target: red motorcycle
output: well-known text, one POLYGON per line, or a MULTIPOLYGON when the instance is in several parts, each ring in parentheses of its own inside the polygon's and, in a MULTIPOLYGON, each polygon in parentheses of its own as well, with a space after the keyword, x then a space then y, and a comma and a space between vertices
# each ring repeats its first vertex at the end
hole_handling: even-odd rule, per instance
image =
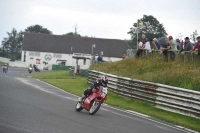
POLYGON ((78 112, 82 110, 83 109, 87 110, 87 112, 88 110, 90 115, 94 115, 99 109, 102 103, 106 100, 107 100, 108 96, 108 94, 107 87, 103 87, 101 86, 99 90, 97 92, 93 92, 91 95, 86 98, 82 100, 78 100, 78 101, 76 105, 76 111, 78 111, 78 112))

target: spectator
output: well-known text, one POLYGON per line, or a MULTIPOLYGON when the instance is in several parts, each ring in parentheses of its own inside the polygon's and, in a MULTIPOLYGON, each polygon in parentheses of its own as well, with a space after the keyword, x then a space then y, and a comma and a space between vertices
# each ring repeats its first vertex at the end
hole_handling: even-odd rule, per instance
POLYGON ((181 49, 181 44, 179 39, 176 39, 177 49, 177 50, 181 50, 182 48, 181 49))
POLYGON ((193 49, 192 48, 192 52, 198 52, 198 56, 200 56, 200 36, 198 36, 197 39, 198 42, 197 43, 193 49))
POLYGON ((189 37, 186 37, 185 40, 184 47, 181 51, 181 52, 184 51, 191 51, 193 49, 193 45, 190 41, 189 37))
POLYGON ((167 39, 165 40, 166 46, 166 48, 162 48, 161 46, 161 50, 163 51, 163 55, 164 53, 166 60, 168 57, 168 51, 171 49, 169 39, 167 39))
POLYGON ((184 43, 182 39, 181 45, 180 43, 181 47, 182 50, 184 47, 184 43))
POLYGON ((154 40, 150 39, 150 45, 152 50, 158 50, 156 46, 156 44, 154 40))
POLYGON ((98 63, 103 62, 103 60, 101 56, 98 56, 98 60, 97 58, 98 62, 98 63))
POLYGON ((149 51, 150 53, 151 51, 150 41, 148 39, 145 44, 144 46, 143 44, 143 47, 144 49, 149 51))
POLYGON ((95 61, 97 64, 98 60, 98 56, 99 57, 97 53, 95 57, 95 61))
POLYGON ((158 41, 155 37, 153 40, 155 43, 158 51, 159 49, 160 51, 160 44, 159 46, 158 41))
POLYGON ((147 41, 147 39, 145 35, 143 33, 142 36, 142 40, 143 46, 147 41))
POLYGON ((171 52, 171 59, 174 60, 175 58, 175 53, 177 50, 177 45, 175 40, 174 40, 172 36, 169 36, 170 46, 172 51, 171 52))
POLYGON ((177 51, 177 46, 176 42, 171 35, 170 37, 169 35, 169 39, 171 50, 173 51, 177 51))
POLYGON ((123 56, 123 59, 126 59, 127 57, 127 55, 125 53, 123 56))
POLYGON ((138 57, 142 54, 143 48, 143 44, 140 39, 138 39, 138 43, 139 47, 137 48, 139 48, 136 54, 137 57, 138 55, 138 57))

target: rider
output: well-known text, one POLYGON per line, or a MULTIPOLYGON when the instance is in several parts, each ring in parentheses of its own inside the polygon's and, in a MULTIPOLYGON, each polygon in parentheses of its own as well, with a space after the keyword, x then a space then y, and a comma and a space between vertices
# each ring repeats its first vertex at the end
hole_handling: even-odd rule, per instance
POLYGON ((92 92, 97 92, 97 89, 98 91, 100 86, 106 87, 108 82, 108 80, 107 76, 103 75, 102 77, 101 75, 101 78, 96 80, 89 88, 85 90, 83 95, 80 100, 80 101, 92 94, 92 92))
POLYGON ((6 69, 6 71, 8 71, 8 67, 7 64, 5 64, 1 67, 4 69, 6 69))

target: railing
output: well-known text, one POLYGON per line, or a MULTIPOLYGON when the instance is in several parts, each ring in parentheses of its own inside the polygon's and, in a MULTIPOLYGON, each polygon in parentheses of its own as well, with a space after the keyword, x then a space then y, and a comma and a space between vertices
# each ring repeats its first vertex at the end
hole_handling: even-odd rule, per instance
POLYGON ((92 70, 88 71, 88 82, 91 83, 101 76, 101 75, 105 75, 108 76, 109 80, 108 87, 109 91, 130 99, 135 99, 144 101, 158 108, 169 111, 200 119, 200 92, 179 88, 155 83, 142 81, 123 77, 119 77, 114 75, 104 73, 92 70))

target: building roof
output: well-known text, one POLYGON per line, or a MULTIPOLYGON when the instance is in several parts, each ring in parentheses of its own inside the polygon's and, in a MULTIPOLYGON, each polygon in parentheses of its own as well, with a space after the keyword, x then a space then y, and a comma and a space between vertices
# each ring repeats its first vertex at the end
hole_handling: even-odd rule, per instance
POLYGON ((122 40, 112 39, 89 38, 85 37, 78 37, 62 35, 53 35, 37 33, 25 33, 24 35, 23 46, 22 50, 27 51, 49 52, 54 53, 63 53, 67 54, 78 53, 92 54, 92 44, 95 44, 96 46, 97 47, 93 48, 93 53, 94 55, 99 54, 102 50, 103 52, 103 56, 110 57, 122 57, 125 52, 126 54, 126 50, 131 48, 130 47, 126 41, 122 40), (72 46, 72 50, 71 52, 71 48, 72 46))

